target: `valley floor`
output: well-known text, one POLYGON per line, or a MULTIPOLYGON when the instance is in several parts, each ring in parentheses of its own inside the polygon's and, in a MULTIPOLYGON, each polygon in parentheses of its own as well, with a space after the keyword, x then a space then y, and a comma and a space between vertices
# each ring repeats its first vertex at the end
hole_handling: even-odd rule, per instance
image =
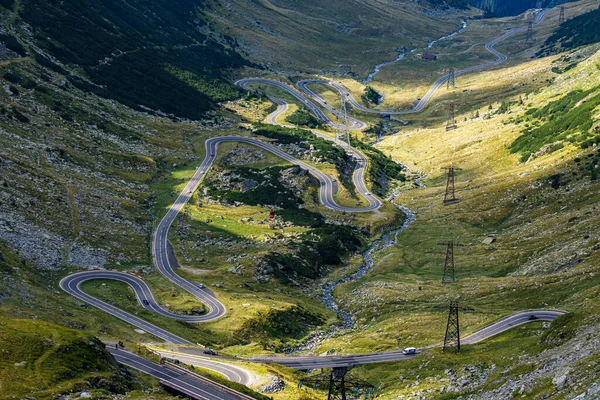
MULTIPOLYGON (((457 77, 456 88, 440 88, 422 112, 385 119, 359 111, 350 111, 356 119, 370 123, 368 132, 351 132, 353 144, 368 156, 367 193, 357 191, 351 175, 358 162, 336 146, 304 130, 267 125, 276 104, 259 93, 280 98, 290 105, 275 121, 284 124, 307 105, 279 88, 254 83, 255 93, 227 103, 201 122, 136 111, 76 88, 27 56, 0 63, 7 89, 0 93, 1 192, 0 245, 0 335, 8 363, 0 369, 0 388, 11 396, 49 398, 68 391, 80 393, 93 383, 93 397, 127 392, 126 398, 171 398, 155 380, 117 366, 94 335, 106 342, 122 341, 132 351, 142 342, 154 351, 166 351, 150 334, 59 291, 58 282, 67 272, 105 267, 141 275, 165 310, 187 316, 207 313, 206 305, 155 270, 152 232, 203 160, 214 156, 214 164, 166 234, 179 265, 177 274, 213 294, 227 309, 224 318, 200 324, 174 320, 139 307, 142 300, 125 284, 111 280, 92 280, 81 285, 84 292, 185 339, 234 358, 276 355, 298 348, 303 355, 359 354, 415 347, 424 349, 417 357, 395 362, 357 366, 351 373, 376 385, 380 399, 405 399, 592 398, 600 393, 597 377, 600 360, 600 237, 598 230, 600 143, 600 49, 597 43, 546 57, 533 57, 556 28, 556 12, 536 26, 536 44, 526 46, 520 33, 495 47, 509 58, 504 65, 457 77), (520 309, 560 309, 568 313, 552 322, 533 321, 477 344, 463 346, 459 354, 439 349, 448 317, 439 306, 457 298, 476 312, 459 315, 463 337, 520 309), (331 176, 339 190, 332 200, 345 208, 366 207, 370 196, 388 197, 383 207, 368 213, 338 212, 322 206, 318 181, 290 162, 248 143, 221 143, 218 151, 204 148, 207 139, 221 134, 257 138, 331 176), (363 252, 384 233, 400 227, 407 219, 405 207, 416 219, 396 236, 394 242, 374 253, 369 272, 335 286, 332 299, 323 305, 323 289, 359 271, 364 265, 363 252), (441 284, 448 241, 456 243, 453 260, 458 282, 441 284), (442 205, 447 179, 443 167, 456 166, 456 204, 442 205), (448 102, 455 102, 456 129, 446 130, 448 102), (77 374, 60 364, 75 362, 77 374), (349 326, 338 328, 344 318, 349 326)), ((422 49, 383 69, 369 85, 385 96, 380 106, 361 98, 366 87, 350 74, 335 78, 363 105, 380 109, 408 109, 448 67, 467 68, 495 59, 483 46, 510 28, 524 24, 527 15, 511 18, 470 20, 465 31, 428 49, 440 56, 437 63, 421 61, 422 49)), ((307 374, 279 366, 244 363, 240 365, 259 377, 251 388, 275 399, 318 399, 324 393, 297 385, 307 374)), ((330 106, 340 107, 338 92, 328 85, 309 85, 330 106)), ((586 12, 598 1, 582 0, 567 5, 569 18, 586 12)), ((297 12, 267 1, 264 5, 284 20, 297 12)), ((293 85, 306 76, 279 76, 267 71, 262 75, 293 85)), ((237 33, 246 36, 263 25, 254 19, 237 33)), ((316 131, 331 138, 337 134, 333 127, 319 126, 316 131)), ((330 109, 321 107, 327 120, 341 122, 330 109)), ((457 27, 444 19, 440 35, 457 27)), ((362 62, 353 67, 363 76, 370 68, 362 62)), ((294 68, 286 59, 281 70, 294 68)))

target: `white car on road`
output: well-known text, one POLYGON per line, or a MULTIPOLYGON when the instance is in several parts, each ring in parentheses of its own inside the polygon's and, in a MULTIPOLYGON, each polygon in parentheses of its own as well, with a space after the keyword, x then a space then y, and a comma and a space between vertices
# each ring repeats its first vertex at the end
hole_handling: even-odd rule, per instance
POLYGON ((417 354, 417 349, 413 347, 407 347, 401 352, 405 355, 410 355, 417 354))

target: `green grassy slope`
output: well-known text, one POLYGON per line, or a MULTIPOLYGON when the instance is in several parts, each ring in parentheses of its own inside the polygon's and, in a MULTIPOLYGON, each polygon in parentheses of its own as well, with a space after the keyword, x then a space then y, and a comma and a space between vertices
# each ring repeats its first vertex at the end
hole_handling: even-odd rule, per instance
POLYGON ((580 46, 591 45, 589 44, 600 42, 600 34, 597 27, 600 22, 600 8, 599 8, 568 20, 554 33, 545 41, 544 46, 539 54, 546 55, 572 49, 580 46))
POLYGON ((28 23, 32 28, 30 32, 18 28, 14 30, 36 60, 57 70, 73 70, 70 81, 79 87, 119 101, 137 109, 149 108, 190 118, 199 118, 207 111, 215 107, 216 102, 236 97, 238 90, 224 78, 223 70, 240 67, 247 64, 233 48, 233 43, 217 43, 201 31, 203 25, 202 2, 189 1, 174 3, 169 1, 125 3, 117 1, 94 2, 90 1, 75 1, 53 2, 24 0, 17 3, 15 14, 11 16, 13 23, 28 23))
POLYGON ((326 2, 313 0, 298 2, 259 0, 261 1, 235 0, 226 4, 211 2, 206 12, 211 17, 208 28, 236 39, 242 52, 250 59, 264 64, 268 69, 284 71, 297 70, 315 72, 324 71, 353 72, 364 78, 373 68, 375 64, 396 58, 402 45, 408 48, 420 45, 457 29, 460 25, 457 13, 444 17, 433 17, 428 15, 431 4, 419 5, 407 2, 393 2, 377 0, 357 1, 330 0, 326 2))
POLYGON ((39 399, 55 399, 58 395, 71 391, 89 390, 107 393, 125 393, 136 386, 127 372, 117 364, 98 339, 84 333, 45 322, 25 319, 11 319, 1 318, 0 323, 0 342, 2 346, 2 362, 0 366, 0 399, 33 397, 39 399))
POLYGON ((567 114, 590 103, 591 111, 580 116, 584 124, 570 117, 577 135, 597 135, 594 130, 600 122, 599 106, 594 103, 600 71, 600 57, 593 47, 563 55, 579 61, 578 65, 560 74, 553 72, 557 58, 542 59, 501 71, 470 77, 466 87, 487 87, 488 98, 496 99, 492 106, 460 112, 458 129, 446 133, 442 123, 407 127, 398 135, 385 138, 378 148, 399 158, 413 169, 427 173, 426 187, 406 192, 396 200, 416 212, 417 221, 399 236, 399 244, 378 254, 373 271, 360 282, 339 288, 338 296, 363 327, 342 338, 332 338, 322 344, 315 352, 360 352, 439 343, 443 338, 446 316, 432 311, 432 307, 459 295, 464 303, 476 308, 476 315, 462 315, 462 334, 467 334, 516 310, 553 307, 570 311, 570 316, 545 328, 534 326, 520 328, 494 340, 467 348, 460 356, 443 355, 436 350, 412 363, 364 367, 365 374, 384 383, 384 398, 413 395, 421 391, 431 391, 431 398, 444 399, 472 393, 499 398, 520 388, 509 390, 513 381, 528 382, 521 392, 530 398, 562 398, 579 394, 594 381, 594 371, 585 364, 595 365, 598 355, 595 345, 597 327, 600 248, 597 230, 600 190, 597 179, 598 149, 565 139, 568 129, 555 129, 549 143, 562 140, 562 145, 539 152, 527 162, 521 162, 520 154, 510 154, 511 142, 535 144, 522 131, 533 123, 524 119, 543 109, 545 120, 560 121, 567 114), (441 281, 445 248, 438 243, 454 239, 465 245, 456 250, 455 261, 458 283, 442 286, 441 281), (456 180, 460 203, 450 206, 441 205, 446 181, 440 167, 451 163, 463 168, 456 180), (551 379, 561 375, 562 367, 551 361, 551 354, 562 354, 572 368, 572 379, 579 384, 558 391, 551 379), (462 374, 472 369, 487 372, 467 387, 448 393, 452 379, 447 370, 462 374), (534 70, 539 87, 530 91, 522 89, 534 70), (512 82, 514 91, 509 97, 502 96, 505 80, 512 82), (569 91, 591 91, 572 103, 569 91), (537 370, 545 361, 551 363, 544 375, 537 370), (485 238, 494 238, 491 244, 483 244, 485 238), (496 84, 489 86, 492 74, 496 84), (557 104, 572 104, 563 108, 557 104))
MULTIPOLYGON (((483 9, 489 12, 490 14, 498 16, 510 16, 519 14, 529 9, 534 8, 538 5, 538 0, 467 0, 468 2, 476 7, 483 9)), ((568 2, 571 0, 546 0, 542 2, 542 6, 545 7, 553 6, 559 4, 568 2)))

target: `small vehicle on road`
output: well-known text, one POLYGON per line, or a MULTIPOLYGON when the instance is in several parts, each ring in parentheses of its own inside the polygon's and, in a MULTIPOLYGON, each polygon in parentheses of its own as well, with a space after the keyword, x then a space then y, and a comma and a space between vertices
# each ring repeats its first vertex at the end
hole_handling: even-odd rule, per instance
POLYGON ((210 156, 213 157, 214 157, 214 153, 211 153, 210 156))
POLYGON ((408 347, 404 349, 403 349, 402 353, 405 355, 410 355, 417 354, 417 349, 413 347, 408 347))
POLYGON ((217 354, 214 350, 210 349, 206 349, 208 350, 204 350, 203 353, 209 355, 217 355, 217 354))
POLYGON ((149 301, 147 299, 143 299, 142 301, 144 305, 149 305, 149 301))
POLYGON ((528 320, 533 321, 533 320, 537 320, 540 318, 533 314, 529 316, 528 320))

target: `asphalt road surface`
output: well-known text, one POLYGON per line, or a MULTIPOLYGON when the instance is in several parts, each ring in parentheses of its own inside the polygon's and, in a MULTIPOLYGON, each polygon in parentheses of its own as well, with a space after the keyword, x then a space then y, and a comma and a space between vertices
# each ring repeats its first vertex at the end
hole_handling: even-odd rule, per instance
MULTIPOLYGON (((330 120, 321 109, 321 108, 312 101, 308 99, 294 88, 279 81, 271 79, 255 78, 249 78, 237 81, 236 84, 247 90, 255 90, 247 86, 250 84, 265 84, 275 86, 289 93, 299 101, 307 108, 321 121, 332 126, 341 128, 347 126, 337 124, 330 120)), ((341 119, 346 118, 350 124, 348 127, 351 130, 361 130, 369 127, 366 123, 351 117, 345 116, 338 110, 325 102, 320 96, 313 99, 322 107, 326 109, 341 119)))
MULTIPOLYGON (((416 355, 405 355, 400 351, 394 351, 354 355, 332 356, 288 356, 255 358, 249 359, 249 361, 265 363, 277 363, 291 368, 303 370, 322 368, 328 368, 336 366, 351 366, 365 364, 393 361, 397 361, 414 357, 416 355)), ((551 321, 565 313, 564 311, 556 310, 529 310, 515 313, 472 334, 463 338, 460 344, 474 344, 495 336, 512 328, 529 322, 542 321, 551 321), (535 318, 531 317, 533 314, 535 318)), ((440 344, 433 346, 431 347, 436 347, 440 344)))
POLYGON ((247 400, 252 398, 230 389, 209 380, 200 378, 179 368, 173 368, 163 364, 157 364, 147 359, 133 353, 124 350, 107 347, 107 349, 115 358, 119 363, 140 371, 159 379, 164 386, 168 386, 199 400, 247 400))
MULTIPOLYGON (((366 164, 366 157, 356 150, 357 166, 353 175, 358 190, 369 202, 368 206, 359 208, 341 207, 332 199, 337 189, 337 184, 330 176, 311 166, 291 156, 272 145, 254 138, 233 136, 210 137, 205 143, 206 156, 188 183, 158 225, 153 238, 153 254, 156 267, 163 276, 193 295, 210 309, 206 314, 193 316, 174 314, 160 306, 155 299, 150 288, 142 279, 136 276, 117 271, 97 270, 79 272, 67 276, 60 281, 60 288, 79 299, 155 336, 173 344, 192 344, 191 342, 152 324, 132 314, 121 310, 82 291, 80 287, 83 282, 95 279, 110 279, 127 283, 134 291, 140 305, 149 311, 168 318, 190 322, 207 322, 222 317, 226 312, 225 306, 216 298, 212 292, 201 284, 184 279, 175 272, 176 260, 171 256, 168 241, 169 230, 174 220, 200 184, 213 163, 220 143, 228 142, 247 143, 261 148, 307 170, 318 179, 321 185, 320 194, 320 202, 325 206, 334 210, 344 212, 369 212, 377 209, 383 205, 381 201, 369 193, 364 182, 364 176, 366 164)), ((203 359, 194 359, 194 364, 219 372, 228 371, 228 378, 238 381, 236 376, 254 376, 249 370, 203 359)), ((247 383, 251 379, 245 379, 243 383, 247 383)), ((333 139, 323 135, 326 139, 333 139)))
MULTIPOLYGON (((351 104, 354 108, 363 112, 368 113, 394 115, 399 115, 415 113, 421 111, 440 87, 447 82, 449 75, 446 75, 435 81, 428 91, 416 104, 412 109, 397 111, 376 110, 367 108, 359 103, 348 91, 345 87, 336 82, 326 80, 316 79, 303 80, 296 83, 299 88, 312 99, 321 105, 323 101, 322 97, 308 87, 308 85, 315 84, 327 85, 336 89, 340 94, 346 98, 347 103, 351 104)), ((498 58, 496 60, 475 66, 455 71, 455 76, 458 76, 499 65, 507 60, 507 56, 494 49, 494 46, 510 37, 527 30, 527 26, 523 27, 515 28, 508 31, 503 35, 485 45, 486 49, 498 58)), ((554 8, 542 10, 538 12, 533 24, 537 25, 542 22, 546 15, 554 10, 554 8)), ((265 79, 260 83, 267 83, 265 79)), ((278 81, 270 81, 271 84, 278 81)))
MULTIPOLYGON (((381 201, 371 193, 369 191, 365 184, 366 180, 365 177, 368 161, 367 157, 361 152, 353 148, 348 149, 347 143, 342 140, 328 136, 316 130, 310 131, 317 136, 326 140, 332 141, 342 148, 346 149, 349 154, 353 157, 356 163, 355 169, 353 173, 353 182, 359 194, 369 202, 369 207, 363 208, 333 207, 324 203, 327 207, 344 212, 362 212, 373 211, 379 208, 383 205, 381 201)), ((269 98, 278 106, 275 111, 267 116, 267 120, 270 124, 275 125, 290 127, 289 125, 281 124, 276 119, 288 110, 288 104, 281 100, 273 97, 269 98)), ((333 182, 332 189, 334 195, 337 191, 337 182, 333 182)))
MULTIPOLYGON (((226 314, 226 307, 217 300, 213 293, 202 285, 182 278, 174 271, 178 266, 174 257, 170 256, 168 240, 169 229, 177 216, 201 183, 214 161, 220 143, 239 142, 257 146, 309 171, 321 184, 319 199, 325 207, 342 212, 364 212, 375 211, 383 204, 366 189, 364 174, 368 159, 356 149, 347 149, 357 161, 353 179, 358 192, 369 201, 369 206, 354 208, 340 206, 332 199, 337 190, 337 183, 329 176, 265 142, 254 138, 233 136, 212 137, 205 142, 206 156, 191 179, 160 222, 154 234, 152 250, 155 264, 159 272, 171 281, 193 295, 208 307, 208 313, 197 316, 190 316, 174 314, 163 308, 156 302, 148 285, 138 277, 121 272, 98 270, 81 272, 69 275, 60 281, 60 287, 73 296, 153 335, 173 344, 191 344, 189 341, 84 293, 80 288, 81 283, 93 279, 112 279, 127 283, 132 287, 140 304, 147 310, 169 318, 190 322, 208 322, 219 318, 226 314)), ((401 360, 413 356, 405 356, 400 350, 380 353, 341 356, 311 357, 284 357, 254 358, 253 362, 277 363, 300 369, 311 369, 401 360)), ((503 332, 515 326, 535 320, 551 321, 565 312, 549 310, 531 310, 513 314, 461 340, 463 344, 473 344, 503 332), (532 313, 537 319, 531 319, 532 313)), ((246 384, 252 384, 256 377, 244 368, 204 357, 180 353, 170 353, 170 357, 222 373, 231 380, 246 384)), ((197 386, 189 387, 173 374, 169 374, 150 362, 130 353, 114 351, 119 362, 152 374, 166 381, 171 380, 173 385, 181 385, 182 390, 199 390, 197 386)), ((278 81, 257 78, 238 81, 239 85, 245 88, 251 83, 275 85, 288 92, 304 104, 323 121, 335 126, 317 105, 293 88, 278 81)), ((345 95, 350 103, 362 111, 389 114, 390 112, 362 108, 342 86, 333 82, 317 80, 308 80, 298 83, 299 87, 307 93, 321 106, 340 116, 338 111, 323 101, 321 97, 309 89, 307 84, 320 83, 331 85, 345 95)), ((516 28, 487 44, 486 48, 498 57, 497 61, 455 72, 458 75, 499 64, 505 61, 507 57, 493 49, 494 45, 527 28, 516 28)), ((448 78, 444 77, 436 81, 427 94, 413 109, 393 113, 398 114, 417 112, 422 109, 433 94, 448 78)), ((279 99, 272 98, 279 108, 267 118, 270 123, 277 124, 276 118, 287 110, 287 104, 279 99)), ((364 129, 367 125, 355 119, 349 119, 352 129, 364 129)), ((344 142, 313 131, 314 133, 343 147, 344 142)), ((536 24, 540 22, 551 10, 544 10, 537 15, 536 24)), ((201 398, 219 399, 229 399, 233 397, 212 397, 208 394, 201 398)))

